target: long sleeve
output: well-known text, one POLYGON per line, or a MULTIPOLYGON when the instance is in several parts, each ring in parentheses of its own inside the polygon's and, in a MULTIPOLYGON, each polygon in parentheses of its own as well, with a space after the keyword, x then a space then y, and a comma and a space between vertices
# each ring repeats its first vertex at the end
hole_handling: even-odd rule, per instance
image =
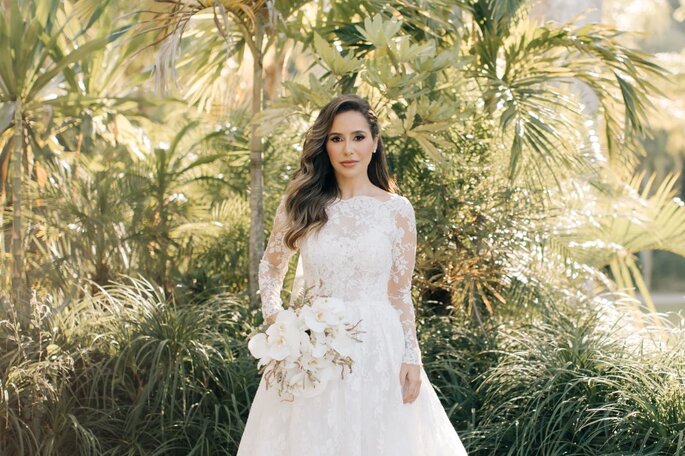
POLYGON ((388 295, 391 303, 399 312, 401 322, 405 337, 405 350, 403 358, 404 363, 422 365, 420 349, 417 338, 414 306, 411 293, 411 285, 415 262, 417 235, 414 208, 406 197, 402 197, 394 218, 396 229, 392 247, 392 261, 390 277, 388 284, 388 295))
POLYGON ((261 299, 261 305, 262 313, 265 319, 283 309, 283 303, 280 296, 283 285, 283 281, 288 269, 289 260, 296 251, 287 247, 284 242, 284 236, 288 227, 288 221, 285 206, 285 198, 281 198, 275 216, 267 245, 259 264, 258 280, 261 299))

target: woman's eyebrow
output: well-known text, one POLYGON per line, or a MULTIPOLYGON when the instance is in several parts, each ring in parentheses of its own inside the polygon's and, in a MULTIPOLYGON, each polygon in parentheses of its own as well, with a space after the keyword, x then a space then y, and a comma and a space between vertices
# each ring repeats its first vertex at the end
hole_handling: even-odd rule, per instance
MULTIPOLYGON (((362 134, 366 134, 366 132, 362 130, 357 130, 351 133, 355 134, 362 133, 362 134)), ((343 135, 340 133, 336 132, 332 132, 328 134, 330 135, 328 136, 339 135, 343 135)))

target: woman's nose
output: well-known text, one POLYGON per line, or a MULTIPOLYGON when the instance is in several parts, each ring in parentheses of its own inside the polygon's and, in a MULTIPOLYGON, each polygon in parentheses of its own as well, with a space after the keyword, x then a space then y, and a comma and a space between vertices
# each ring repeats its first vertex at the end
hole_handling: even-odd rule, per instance
POLYGON ((343 150, 345 154, 349 153, 353 151, 353 145, 351 141, 345 141, 344 144, 344 148, 343 150))

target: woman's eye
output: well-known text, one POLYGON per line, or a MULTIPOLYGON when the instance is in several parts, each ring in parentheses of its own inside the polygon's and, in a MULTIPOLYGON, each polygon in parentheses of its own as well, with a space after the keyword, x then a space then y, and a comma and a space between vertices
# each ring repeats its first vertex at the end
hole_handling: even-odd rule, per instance
POLYGON ((357 135, 355 138, 356 140, 361 141, 365 139, 365 136, 361 135, 357 135))
POLYGON ((341 138, 337 137, 332 137, 330 140, 333 142, 339 142, 337 141, 341 138))

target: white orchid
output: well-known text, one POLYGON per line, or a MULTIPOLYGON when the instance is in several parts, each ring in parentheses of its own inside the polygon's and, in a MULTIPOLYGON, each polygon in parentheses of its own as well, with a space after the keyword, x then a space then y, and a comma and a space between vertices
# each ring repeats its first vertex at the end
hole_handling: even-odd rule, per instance
POLYGON ((272 359, 268 355, 269 350, 269 346, 267 340, 267 335, 264 333, 258 333, 250 339, 248 343, 248 348, 253 357, 259 359, 258 367, 268 364, 272 359))
POLYGON ((301 310, 301 315, 307 327, 313 331, 318 332, 323 332, 325 328, 334 325, 338 325, 341 321, 345 312, 345 308, 344 304, 341 300, 334 298, 322 297, 315 300, 311 306, 304 306, 301 310))
POLYGON ((290 385, 293 389, 293 393, 299 397, 312 397, 322 392, 325 388, 328 382, 318 379, 314 380, 308 371, 300 371, 291 377, 290 381, 290 385))
POLYGON ((322 335, 314 335, 313 339, 314 339, 312 346, 313 347, 311 352, 312 356, 319 358, 323 357, 328 351, 330 347, 326 344, 326 337, 322 335))
POLYGON ((346 331, 342 330, 338 330, 333 332, 331 336, 330 346, 339 353, 343 356, 347 356, 351 355, 353 346, 354 339, 351 338, 346 331))
POLYGON ((320 296, 311 301, 301 301, 297 307, 282 310, 277 314, 275 322, 264 331, 256 333, 248 342, 249 352, 259 360, 257 368, 264 369, 268 387, 275 381, 280 387, 279 394, 286 392, 299 397, 311 397, 323 391, 328 382, 336 378, 335 373, 338 369, 347 366, 351 372, 353 342, 361 342, 353 336, 359 333, 355 325, 350 325, 346 318, 346 308, 343 301, 336 298, 320 296))
POLYGON ((320 357, 315 357, 308 354, 304 354, 300 361, 303 369, 309 371, 315 371, 319 373, 318 378, 321 380, 328 380, 331 376, 332 370, 334 366, 333 362, 329 359, 324 358, 320 357))
POLYGON ((300 323, 296 315, 292 309, 287 309, 280 312, 277 316, 276 322, 269 327, 266 331, 268 348, 267 355, 276 360, 282 360, 291 355, 295 356, 299 353, 300 341, 300 323))

